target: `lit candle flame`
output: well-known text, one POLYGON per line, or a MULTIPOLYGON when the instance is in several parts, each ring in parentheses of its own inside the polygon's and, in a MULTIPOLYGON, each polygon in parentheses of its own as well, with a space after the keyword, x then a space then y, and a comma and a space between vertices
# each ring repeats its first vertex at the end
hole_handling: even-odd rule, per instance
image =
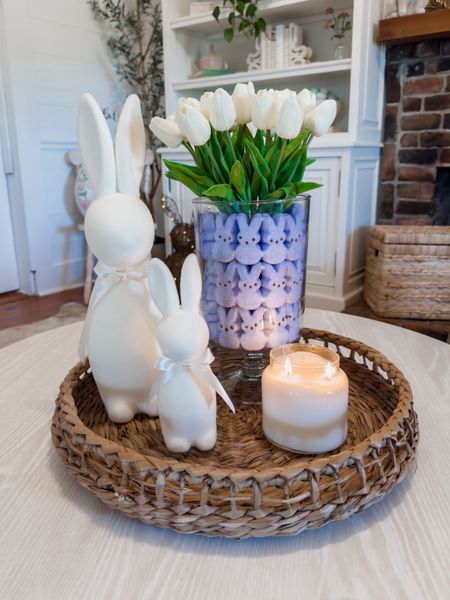
POLYGON ((326 379, 331 379, 335 374, 335 367, 329 363, 326 364, 325 369, 324 375, 326 379))
POLYGON ((285 375, 292 375, 292 365, 288 355, 285 360, 284 369, 285 375))

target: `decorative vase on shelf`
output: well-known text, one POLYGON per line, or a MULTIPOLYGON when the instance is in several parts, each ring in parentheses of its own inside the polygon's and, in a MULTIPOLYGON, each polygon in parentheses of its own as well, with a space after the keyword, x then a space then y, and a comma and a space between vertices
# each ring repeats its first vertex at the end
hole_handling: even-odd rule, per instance
POLYGON ((202 309, 210 331, 210 339, 224 348, 245 351, 244 359, 237 378, 244 381, 258 380, 267 361, 264 356, 264 350, 297 340, 300 334, 304 300, 309 208, 309 195, 303 194, 292 200, 260 200, 247 203, 245 212, 230 213, 229 203, 200 198, 194 200, 194 221, 196 229, 196 243, 203 273, 203 288, 202 309))
POLYGON ((345 59, 346 57, 346 51, 345 44, 341 40, 336 46, 334 52, 334 59, 338 60, 341 59, 345 59))

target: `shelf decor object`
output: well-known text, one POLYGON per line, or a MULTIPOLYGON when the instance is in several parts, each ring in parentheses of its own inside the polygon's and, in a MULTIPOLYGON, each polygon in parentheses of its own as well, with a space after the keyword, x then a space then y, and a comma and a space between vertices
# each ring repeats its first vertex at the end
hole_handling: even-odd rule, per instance
POLYGON ((331 40, 336 39, 338 40, 334 53, 334 58, 339 60, 345 58, 345 45, 344 41, 346 33, 351 30, 352 24, 350 16, 348 12, 344 11, 341 12, 336 15, 333 7, 329 7, 325 12, 327 16, 327 19, 324 24, 325 28, 334 32, 331 40))
MULTIPOLYGON (((415 468, 415 455, 419 437, 417 417, 414 411, 410 386, 401 372, 382 354, 360 342, 328 332, 303 329, 303 342, 327 346, 339 354, 340 362, 349 379, 348 435, 343 445, 334 452, 303 457, 270 444, 262 432, 260 406, 238 403, 236 416, 221 402, 218 407, 217 443, 213 451, 203 452, 193 449, 186 455, 173 455, 165 448, 159 420, 139 415, 131 423, 119 424, 109 421, 87 362, 77 364, 68 374, 61 385, 52 424, 52 439, 68 473, 109 507, 139 521, 184 533, 196 533, 240 539, 254 537, 294 535, 306 529, 320 527, 330 522, 346 519, 378 502, 415 468)), ((213 367, 217 376, 235 367, 235 354, 213 348, 216 358, 213 367)))
POLYGON ((348 423, 348 377, 339 365, 339 355, 331 349, 309 344, 292 343, 275 348, 270 351, 270 364, 264 371, 262 378, 262 428, 268 440, 282 448, 301 453, 322 453, 334 450, 342 445, 347 437, 348 423))
POLYGON ((268 25, 264 34, 262 34, 255 40, 255 52, 251 52, 247 58, 248 71, 274 69, 283 69, 287 67, 309 63, 313 55, 312 49, 302 44, 303 37, 302 28, 293 22, 288 24, 268 25))

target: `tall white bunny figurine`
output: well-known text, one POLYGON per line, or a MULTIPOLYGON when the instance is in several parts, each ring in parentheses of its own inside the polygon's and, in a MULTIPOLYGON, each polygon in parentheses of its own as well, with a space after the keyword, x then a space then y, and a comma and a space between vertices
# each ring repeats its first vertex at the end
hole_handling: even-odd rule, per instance
POLYGON ((186 452, 193 446, 204 451, 213 448, 216 442, 216 392, 222 397, 233 412, 235 407, 209 366, 214 359, 208 347, 209 332, 206 322, 200 313, 200 302, 202 287, 200 268, 195 255, 191 254, 186 258, 182 268, 180 283, 181 297, 181 307, 173 278, 167 266, 157 258, 150 260, 149 277, 149 287, 154 300, 163 315, 157 330, 157 337, 162 354, 156 365, 161 373, 152 390, 158 394, 158 403, 161 426, 165 443, 168 449, 174 452, 186 452))
POLYGON ((114 152, 113 142, 106 121, 95 99, 90 94, 83 94, 80 101, 78 121, 78 136, 83 164, 94 190, 96 198, 88 208, 85 219, 85 235, 90 248, 98 260, 95 270, 97 277, 90 302, 80 345, 80 357, 88 354, 93 375, 110 419, 116 422, 127 422, 140 412, 153 416, 157 415, 157 405, 149 392, 158 373, 154 365, 160 353, 155 334, 160 314, 152 301, 148 288, 147 273, 150 254, 154 238, 154 224, 149 210, 139 198, 139 188, 144 166, 145 146, 145 134, 139 100, 136 95, 130 95, 125 102, 117 127, 114 152))

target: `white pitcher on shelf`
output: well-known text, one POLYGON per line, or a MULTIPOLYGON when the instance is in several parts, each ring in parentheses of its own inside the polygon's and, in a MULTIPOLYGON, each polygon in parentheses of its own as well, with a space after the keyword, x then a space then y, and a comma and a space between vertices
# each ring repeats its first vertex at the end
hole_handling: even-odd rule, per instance
POLYGON ((154 238, 154 224, 149 210, 139 198, 139 189, 145 161, 145 133, 138 96, 132 95, 127 98, 118 122, 114 147, 106 121, 95 99, 90 94, 83 94, 80 101, 78 121, 78 136, 83 164, 95 193, 95 199, 88 208, 85 218, 85 235, 91 251, 99 259, 95 269, 97 277, 90 301, 80 344, 80 357, 88 355, 93 375, 110 419, 116 422, 127 422, 140 412, 153 416, 157 416, 157 405, 149 393, 157 373, 154 366, 160 352, 154 333, 161 316, 151 298, 148 288, 147 269, 154 238))

